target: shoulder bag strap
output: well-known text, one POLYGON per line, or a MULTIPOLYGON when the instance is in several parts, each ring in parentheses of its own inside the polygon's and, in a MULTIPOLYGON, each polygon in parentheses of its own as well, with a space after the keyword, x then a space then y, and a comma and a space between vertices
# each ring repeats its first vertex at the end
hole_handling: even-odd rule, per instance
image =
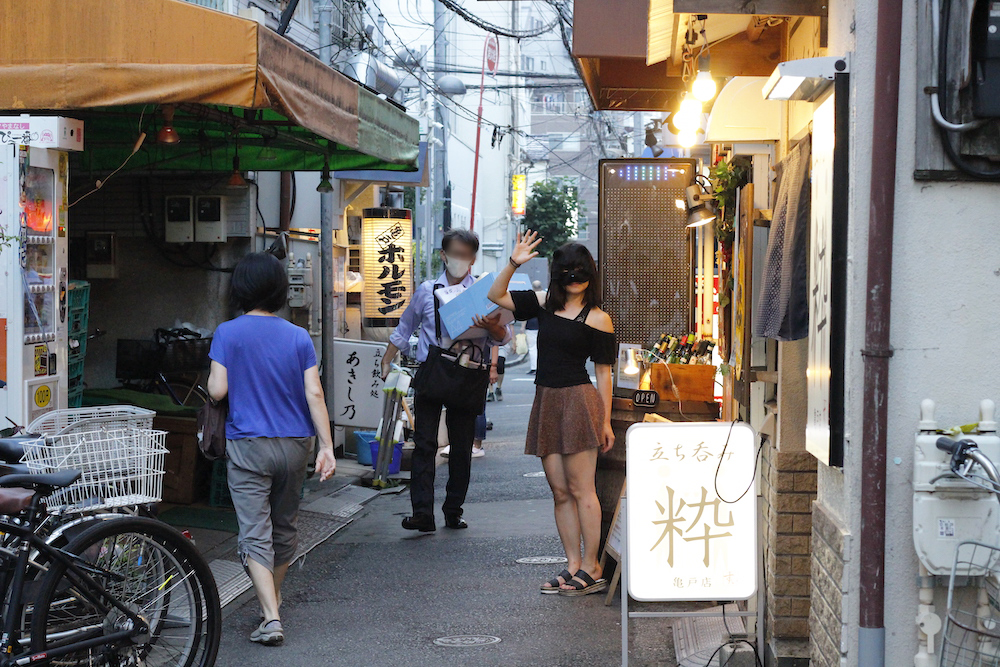
POLYGON ((438 346, 442 346, 442 339, 441 324, 439 310, 439 302, 435 292, 444 286, 440 284, 435 284, 432 289, 432 296, 434 305, 435 325, 435 330, 436 342, 438 346))

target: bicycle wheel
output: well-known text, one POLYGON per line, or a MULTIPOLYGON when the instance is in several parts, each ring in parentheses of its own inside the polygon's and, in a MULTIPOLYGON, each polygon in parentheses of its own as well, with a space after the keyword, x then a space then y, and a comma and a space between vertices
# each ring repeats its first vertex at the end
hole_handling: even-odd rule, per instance
MULTIPOLYGON (((208 565, 187 539, 165 524, 146 518, 130 518, 104 522, 87 529, 66 547, 67 551, 79 557, 93 579, 108 593, 148 624, 149 631, 118 642, 74 651, 50 660, 51 665, 135 665, 173 667, 209 667, 215 663, 221 632, 221 613, 217 587, 208 565)), ((35 653, 71 648, 75 644, 129 628, 128 616, 112 605, 91 585, 64 564, 56 563, 44 577, 31 616, 31 650, 35 653)))

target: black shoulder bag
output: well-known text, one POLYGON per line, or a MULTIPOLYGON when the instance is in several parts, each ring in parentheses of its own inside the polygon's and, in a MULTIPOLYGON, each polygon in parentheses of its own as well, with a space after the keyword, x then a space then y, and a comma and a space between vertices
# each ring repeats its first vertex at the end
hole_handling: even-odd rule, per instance
POLYGON ((455 341, 448 350, 441 347, 442 338, 438 299, 435 292, 442 286, 438 284, 433 287, 436 345, 430 346, 426 360, 420 365, 413 382, 415 392, 420 396, 440 403, 447 408, 478 415, 485 411, 486 395, 489 385, 489 362, 482 348, 471 341, 455 341))

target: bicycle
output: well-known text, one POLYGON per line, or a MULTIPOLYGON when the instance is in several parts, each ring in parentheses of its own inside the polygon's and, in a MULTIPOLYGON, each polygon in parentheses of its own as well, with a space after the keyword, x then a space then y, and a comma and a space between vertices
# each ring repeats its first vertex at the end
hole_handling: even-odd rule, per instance
POLYGON ((5 594, 3 633, 0 637, 0 667, 31 664, 86 665, 175 665, 209 667, 216 659, 221 632, 221 612, 218 593, 210 568, 187 539, 165 524, 141 517, 94 522, 62 548, 52 546, 36 533, 46 514, 43 500, 70 487, 81 477, 78 470, 35 475, 9 475, 0 479, 0 514, 21 516, 20 524, 0 516, 0 531, 12 537, 12 544, 0 551, 0 588, 5 594), (31 573, 29 553, 37 552, 46 566, 32 601, 25 598, 25 586, 31 573))
POLYGON ((152 340, 137 340, 119 339, 117 343, 116 376, 123 383, 123 387, 150 393, 157 393, 169 396, 176 405, 200 408, 208 401, 208 393, 201 383, 202 374, 210 367, 210 361, 208 355, 212 339, 186 328, 164 329, 156 329, 152 340))

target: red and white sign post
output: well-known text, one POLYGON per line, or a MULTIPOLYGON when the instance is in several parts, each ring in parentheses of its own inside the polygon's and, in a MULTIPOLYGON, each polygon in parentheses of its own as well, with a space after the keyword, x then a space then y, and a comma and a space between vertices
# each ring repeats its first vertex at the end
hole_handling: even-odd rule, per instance
POLYGON ((484 43, 484 49, 481 79, 481 86, 477 118, 477 128, 474 163, 474 168, 470 214, 470 230, 474 229, 475 219, 476 201, 481 131, 481 123, 483 108, 483 98, 485 75, 488 71, 491 76, 495 76, 497 71, 499 56, 499 44, 495 35, 489 34, 484 43))

